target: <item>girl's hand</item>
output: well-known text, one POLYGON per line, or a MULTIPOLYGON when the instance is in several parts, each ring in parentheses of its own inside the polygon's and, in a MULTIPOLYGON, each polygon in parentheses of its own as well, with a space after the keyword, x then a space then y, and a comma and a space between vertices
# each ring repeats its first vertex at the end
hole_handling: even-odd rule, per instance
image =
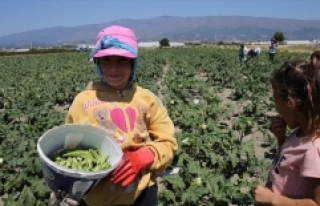
POLYGON ((112 172, 112 176, 111 181, 115 184, 121 183, 122 186, 125 187, 132 183, 136 177, 138 177, 141 170, 148 169, 151 167, 154 161, 154 153, 147 147, 142 147, 137 150, 133 151, 124 151, 124 155, 122 160, 115 170, 112 172))
POLYGON ((255 201, 259 204, 266 205, 271 205, 272 198, 274 198, 274 193, 269 189, 265 187, 261 186, 256 186, 254 189, 254 197, 255 201))
POLYGON ((278 141, 283 142, 285 139, 285 137, 287 125, 283 118, 279 116, 274 116, 270 117, 271 122, 270 131, 277 137, 278 141))

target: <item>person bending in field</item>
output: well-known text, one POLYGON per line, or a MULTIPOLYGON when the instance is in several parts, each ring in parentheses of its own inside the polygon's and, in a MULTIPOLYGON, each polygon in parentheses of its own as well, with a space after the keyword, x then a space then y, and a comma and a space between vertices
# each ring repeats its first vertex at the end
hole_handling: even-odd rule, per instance
MULTIPOLYGON (((75 98, 70 108, 66 117, 66 123, 85 124, 91 124, 104 128, 108 133, 112 134, 123 150, 124 156, 118 167, 107 177, 101 180, 84 198, 85 201, 78 203, 70 199, 62 200, 70 205, 106 206, 112 205, 153 206, 158 205, 158 189, 156 180, 157 174, 163 171, 172 160, 178 148, 177 142, 174 136, 174 126, 172 121, 169 116, 165 107, 157 96, 150 91, 135 84, 136 72, 138 64, 138 50, 137 41, 134 33, 130 28, 114 25, 101 30, 96 37, 96 48, 93 50, 90 58, 95 64, 98 76, 102 81, 90 82, 84 91, 80 92, 75 98)), ((58 195, 52 194, 51 202, 55 203, 58 195)))
POLYGON ((254 58, 255 57, 261 53, 261 48, 258 47, 254 49, 249 49, 248 54, 249 57, 250 55, 250 58, 254 58))
POLYGON ((273 117, 271 120, 271 131, 277 139, 279 147, 279 151, 272 164, 266 186, 267 187, 259 186, 254 187, 254 197, 256 202, 263 205, 282 206, 320 206, 320 94, 320 67, 314 66, 311 62, 299 61, 287 61, 273 74, 271 81, 276 109, 281 117, 273 117), (294 130, 292 134, 286 137, 286 126, 294 130))

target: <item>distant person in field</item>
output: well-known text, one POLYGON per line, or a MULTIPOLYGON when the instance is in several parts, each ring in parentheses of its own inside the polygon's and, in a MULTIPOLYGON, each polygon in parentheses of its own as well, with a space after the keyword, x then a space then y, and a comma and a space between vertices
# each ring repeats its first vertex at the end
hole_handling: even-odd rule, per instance
POLYGON ((238 50, 239 56, 239 60, 240 62, 244 62, 247 60, 248 50, 248 49, 242 42, 239 47, 239 52, 238 50))
POLYGON ((269 60, 274 61, 276 52, 277 43, 275 37, 272 37, 269 44, 269 60))
POLYGON ((96 68, 99 81, 90 82, 84 90, 76 95, 66 117, 65 122, 69 124, 91 124, 103 128, 114 137, 123 150, 124 156, 117 168, 108 176, 100 181, 84 198, 85 201, 77 202, 69 198, 64 198, 52 192, 50 201, 52 205, 62 201, 60 205, 99 206, 120 205, 143 206, 158 206, 158 197, 157 174, 162 172, 172 160, 178 148, 177 141, 174 136, 175 131, 173 123, 160 99, 149 90, 138 86, 135 82, 138 63, 138 44, 134 33, 130 28, 114 25, 100 31, 96 38, 96 46, 93 50, 90 57, 96 68))
POLYGON ((271 82, 276 109, 280 116, 271 118, 271 125, 270 129, 277 139, 279 151, 272 164, 267 182, 265 187, 257 185, 254 189, 254 197, 256 202, 262 205, 281 206, 291 205, 312 206, 320 205, 320 94, 320 74, 319 61, 313 61, 320 52, 312 54, 309 62, 303 61, 287 61, 272 75, 271 82), (294 129, 291 134, 286 137, 286 128, 294 129))
POLYGON ((261 48, 259 47, 253 49, 249 49, 248 56, 251 56, 249 57, 253 58, 260 54, 261 52, 261 48))
POLYGON ((261 49, 262 48, 258 47, 254 49, 255 54, 257 55, 261 53, 261 49))

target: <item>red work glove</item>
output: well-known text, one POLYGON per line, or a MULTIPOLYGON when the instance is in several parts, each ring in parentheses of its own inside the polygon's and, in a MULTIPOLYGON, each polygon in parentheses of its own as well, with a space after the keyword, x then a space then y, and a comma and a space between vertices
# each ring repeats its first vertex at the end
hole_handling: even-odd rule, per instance
POLYGON ((137 150, 133 151, 124 151, 124 155, 122 160, 117 168, 113 171, 112 175, 111 180, 114 184, 120 183, 124 187, 128 185, 133 182, 136 177, 137 177, 141 170, 148 169, 150 168, 154 161, 154 153, 147 147, 142 147, 137 150))

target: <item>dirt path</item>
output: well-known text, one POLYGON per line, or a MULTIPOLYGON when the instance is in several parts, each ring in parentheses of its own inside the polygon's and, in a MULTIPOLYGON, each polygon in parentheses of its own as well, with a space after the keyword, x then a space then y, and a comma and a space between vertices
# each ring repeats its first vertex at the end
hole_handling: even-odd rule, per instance
MULTIPOLYGON (((169 66, 167 63, 163 68, 163 70, 161 78, 157 81, 157 86, 158 84, 159 88, 157 95, 162 101, 164 96, 164 95, 162 91, 166 87, 163 82, 166 77, 167 72, 169 68, 169 66)), ((162 180, 159 176, 157 180, 158 184, 158 192, 161 193, 165 188, 165 187, 162 182, 162 180)))
MULTIPOLYGON (((253 129, 253 133, 250 134, 244 137, 243 138, 243 142, 248 141, 254 139, 255 156, 258 158, 265 158, 265 153, 269 151, 269 148, 262 147, 262 144, 265 143, 263 135, 263 133, 259 131, 257 127, 253 129)), ((234 101, 231 100, 230 96, 234 90, 230 89, 226 89, 221 93, 217 93, 214 95, 217 95, 220 99, 222 101, 222 105, 226 106, 227 104, 232 105, 233 109, 233 116, 236 116, 242 112, 244 107, 248 102, 242 103, 244 104, 239 104, 238 102, 234 101)), ((231 126, 232 123, 229 121, 224 121, 224 123, 231 126)), ((229 202, 228 206, 239 206, 230 203, 229 202)), ((252 204, 249 206, 253 206, 252 204)))
POLYGON ((3 197, 7 197, 7 195, 3 195, 5 196, 0 197, 0 206, 3 206, 4 204, 4 203, 1 198, 3 197))
MULTIPOLYGON (((263 133, 258 130, 258 128, 255 128, 252 133, 248 135, 243 138, 243 141, 247 141, 253 139, 254 139, 255 153, 256 157, 259 158, 265 158, 265 153, 269 151, 270 148, 262 147, 262 144, 265 143, 264 136, 263 138, 263 133)), ((233 109, 233 116, 237 116, 237 115, 241 114, 242 111, 245 105, 249 103, 247 102, 240 104, 236 101, 231 100, 230 96, 234 90, 232 89, 225 89, 223 92, 219 93, 215 93, 213 94, 218 96, 222 102, 222 106, 232 105, 233 109)), ((206 74, 201 73, 194 77, 201 80, 206 80, 206 74)), ((226 124, 231 126, 231 122, 229 121, 222 121, 226 124)))
MULTIPOLYGON (((265 148, 261 146, 264 142, 264 138, 262 133, 256 128, 255 128, 252 134, 248 135, 243 138, 243 141, 247 141, 253 139, 254 139, 255 154, 257 158, 265 158, 265 153, 268 152, 269 148, 265 148)), ((236 101, 232 101, 230 97, 233 91, 232 89, 225 89, 223 92, 219 93, 215 93, 221 100, 222 101, 222 105, 226 106, 228 105, 232 105, 233 109, 233 116, 237 116, 236 115, 241 113, 244 107, 248 102, 246 103, 240 104, 236 101)), ((167 72, 169 68, 169 65, 165 65, 163 68, 163 72, 162 77, 158 80, 157 84, 159 87, 158 93, 157 94, 160 99, 163 99, 164 95, 162 92, 166 85, 164 85, 164 81, 166 77, 167 72)), ((158 185, 159 189, 158 190, 159 192, 164 191, 165 187, 162 183, 162 182, 161 178, 158 178, 158 185)), ((207 80, 207 78, 206 74, 200 73, 195 78, 205 81, 207 80)), ((229 125, 231 125, 231 121, 227 122, 223 121, 229 125)), ((176 128, 176 132, 180 132, 179 128, 176 128)), ((230 205, 228 206, 236 206, 234 205, 228 204, 230 205)))
POLYGON ((169 68, 169 66, 167 63, 163 68, 163 70, 161 78, 157 81, 157 85, 159 86, 158 94, 157 94, 160 99, 162 100, 164 96, 162 91, 164 91, 162 90, 166 87, 163 83, 163 82, 166 77, 167 72, 169 68))
MULTIPOLYGON (((262 148, 262 144, 266 142, 265 141, 262 132, 259 131, 256 127, 253 131, 253 133, 248 135, 243 138, 243 141, 247 141, 253 139, 254 139, 255 153, 256 157, 259 158, 265 158, 265 153, 269 151, 269 148, 263 147, 262 148)), ((222 105, 226 106, 228 105, 232 105, 233 109, 233 115, 235 116, 241 113, 244 107, 249 102, 247 102, 240 104, 236 101, 231 100, 230 96, 234 90, 230 89, 225 89, 223 92, 219 93, 215 93, 221 100, 222 101, 222 105)), ((164 95, 162 92, 165 87, 164 83, 163 82, 166 77, 167 72, 169 68, 169 65, 165 65, 163 68, 163 72, 162 77, 158 80, 157 85, 159 86, 158 95, 159 99, 163 99, 164 95)), ((208 77, 205 73, 199 73, 194 77, 197 79, 204 81, 206 81, 208 77)), ((224 121, 225 124, 231 125, 231 121, 224 121)), ((176 129, 177 132, 182 131, 177 128, 176 129)))
MULTIPOLYGON (((258 128, 253 129, 253 133, 248 135, 243 138, 243 141, 248 141, 254 138, 255 154, 257 158, 263 158, 265 157, 265 153, 269 150, 269 148, 265 148, 261 146, 264 142, 263 133, 258 130, 258 128)), ((233 106, 233 107, 234 112, 233 115, 237 115, 241 113, 246 103, 241 104, 237 103, 239 102, 233 101, 229 98, 231 94, 234 91, 231 89, 226 89, 221 93, 217 93, 216 95, 221 99, 222 103, 222 105, 226 105, 229 104, 233 106)), ((224 122, 226 123, 231 126, 231 122, 224 122)))

